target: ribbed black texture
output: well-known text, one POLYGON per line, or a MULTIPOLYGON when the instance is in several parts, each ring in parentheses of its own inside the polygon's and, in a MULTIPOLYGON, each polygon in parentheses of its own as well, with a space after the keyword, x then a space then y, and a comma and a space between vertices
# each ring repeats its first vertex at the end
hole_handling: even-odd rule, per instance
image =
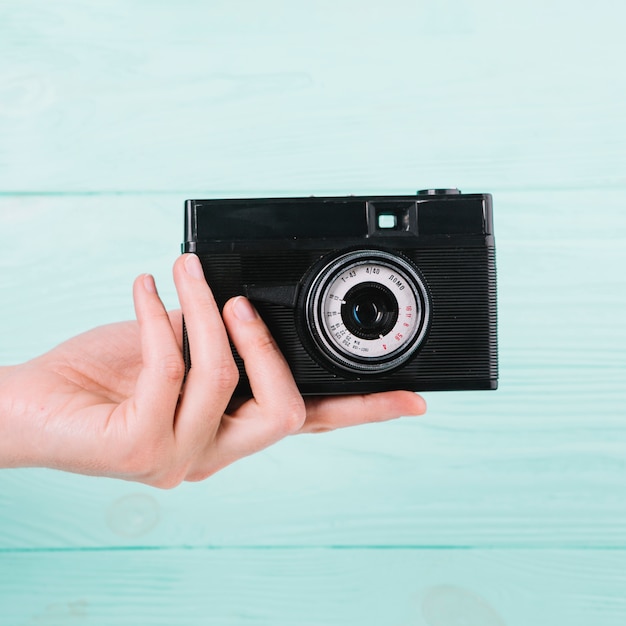
MULTIPOLYGON (((300 390, 307 394, 368 392, 396 388, 415 390, 474 389, 495 388, 498 374, 497 351, 497 321, 495 253, 491 247, 433 248, 402 251, 420 270, 427 283, 432 300, 431 323, 428 335, 414 358, 398 370, 384 375, 356 377, 329 371, 309 355, 303 346, 296 329, 296 311, 283 306, 259 302, 255 303, 288 361, 300 390)), ((312 250, 279 252, 255 251, 201 256, 207 279, 221 307, 231 297, 243 293, 243 285, 283 285, 299 282, 310 267, 329 250, 312 250)), ((240 393, 247 393, 249 388, 241 360, 236 356, 241 375, 240 393)))

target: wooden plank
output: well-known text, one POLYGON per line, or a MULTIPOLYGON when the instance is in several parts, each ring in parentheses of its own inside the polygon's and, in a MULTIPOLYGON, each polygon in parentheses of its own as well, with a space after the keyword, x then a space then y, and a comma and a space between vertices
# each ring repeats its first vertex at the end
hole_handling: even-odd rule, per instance
POLYGON ((281 0, 267 0, 253 4, 204 2, 160 3, 98 0, 92 3, 27 1, 3 4, 0 10, 0 191, 180 190, 185 194, 207 188, 240 190, 321 188, 378 190, 421 185, 518 189, 622 186, 626 128, 622 120, 626 81, 621 65, 626 49, 621 30, 625 8, 611 0, 597 0, 591 12, 586 4, 533 0, 518 5, 450 0, 444 3, 393 0, 377 6, 352 0, 295 5, 281 0))
POLYGON ((455 626, 462 623, 484 626, 551 626, 555 624, 621 626, 626 619, 626 553, 613 551, 413 550, 197 550, 0 553, 0 603, 4 623, 17 626, 44 624, 51 626, 76 624, 133 626, 143 624, 170 626, 259 624, 316 626, 321 625, 455 626))
MULTIPOLYGON (((572 547, 624 545, 626 538, 626 477, 623 454, 626 432, 624 421, 626 332, 622 321, 625 305, 626 197, 623 191, 502 193, 495 196, 499 276, 501 387, 496 393, 428 394, 429 412, 424 418, 370 426, 316 437, 293 438, 253 458, 246 459, 206 482, 165 493, 122 482, 79 477, 41 470, 0 471, 0 548, 47 547, 261 545, 359 545, 572 547)), ((169 268, 177 253, 182 227, 182 197, 176 195, 0 197, 0 298, 3 324, 0 363, 21 361, 90 326, 131 317, 130 284, 136 273, 154 271, 165 299, 175 304, 169 268)))

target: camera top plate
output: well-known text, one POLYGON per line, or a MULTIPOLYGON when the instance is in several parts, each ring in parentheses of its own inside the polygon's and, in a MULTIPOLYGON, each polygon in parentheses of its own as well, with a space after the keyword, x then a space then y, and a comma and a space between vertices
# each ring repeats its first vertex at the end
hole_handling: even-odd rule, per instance
POLYGON ((414 240, 408 245, 415 245, 415 238, 461 236, 483 238, 492 235, 492 200, 490 194, 470 194, 452 193, 448 190, 429 190, 428 194, 420 193, 414 196, 365 196, 220 199, 188 200, 185 205, 185 227, 183 252, 195 252, 198 244, 224 242, 282 241, 285 245, 294 240, 310 240, 384 238, 414 240))

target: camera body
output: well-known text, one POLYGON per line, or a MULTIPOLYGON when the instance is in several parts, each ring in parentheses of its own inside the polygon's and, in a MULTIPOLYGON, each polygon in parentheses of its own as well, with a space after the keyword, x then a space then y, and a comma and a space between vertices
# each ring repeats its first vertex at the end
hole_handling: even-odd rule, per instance
MULTIPOLYGON (((487 194, 461 194, 457 189, 423 190, 412 196, 366 196, 190 200, 185 203, 185 239, 181 250, 197 254, 220 309, 232 296, 245 295, 253 302, 288 362, 302 395, 365 393, 398 389, 415 391, 497 389, 496 277, 491 195, 487 194)), ((241 377, 235 395, 251 395, 242 360, 234 353, 241 377)), ((191 367, 187 337, 184 332, 184 351, 187 368, 191 367)))

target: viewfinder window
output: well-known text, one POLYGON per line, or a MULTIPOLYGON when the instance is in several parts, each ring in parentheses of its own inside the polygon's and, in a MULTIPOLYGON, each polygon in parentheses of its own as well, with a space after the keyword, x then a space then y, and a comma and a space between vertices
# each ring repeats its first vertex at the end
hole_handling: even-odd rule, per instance
POLYGON ((397 216, 394 214, 384 213, 378 215, 378 229, 395 229, 397 226, 397 216))
POLYGON ((369 237, 404 237, 417 235, 417 202, 407 198, 389 199, 382 197, 367 201, 367 220, 369 237))

